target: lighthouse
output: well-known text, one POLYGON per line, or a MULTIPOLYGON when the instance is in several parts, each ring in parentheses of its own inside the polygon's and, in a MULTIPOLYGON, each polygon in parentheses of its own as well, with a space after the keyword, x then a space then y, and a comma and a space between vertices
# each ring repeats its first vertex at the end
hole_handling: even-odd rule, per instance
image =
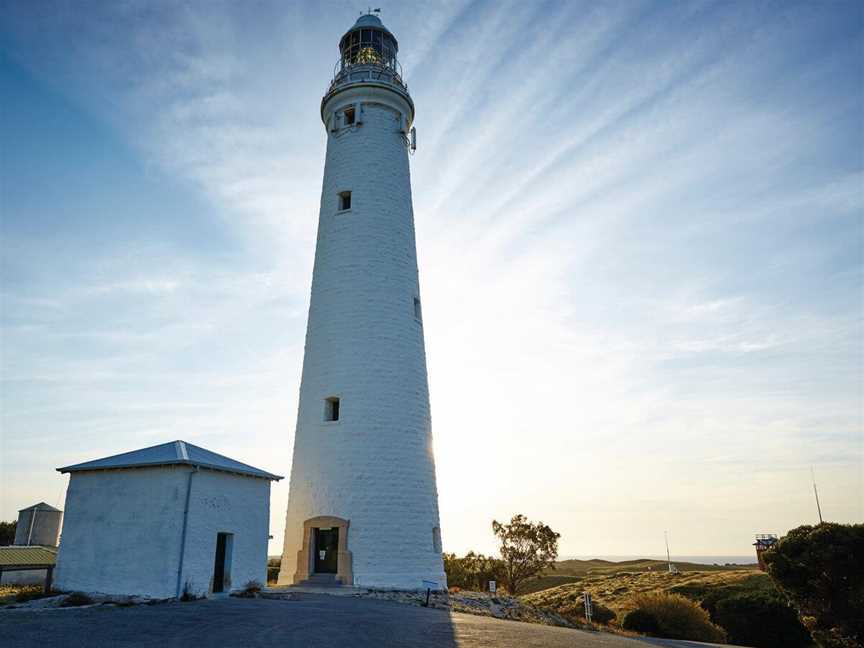
POLYGON ((432 438, 421 297, 419 287, 408 153, 415 147, 413 124, 415 110, 397 60, 398 42, 377 16, 371 13, 361 16, 339 41, 340 57, 319 111, 328 136, 285 531, 279 584, 311 583, 418 590, 426 580, 445 586, 432 438))

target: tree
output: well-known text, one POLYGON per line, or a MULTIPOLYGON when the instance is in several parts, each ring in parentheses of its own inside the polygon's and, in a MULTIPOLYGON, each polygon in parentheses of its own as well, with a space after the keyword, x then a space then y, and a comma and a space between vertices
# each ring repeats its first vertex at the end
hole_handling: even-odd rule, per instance
POLYGON ((779 589, 790 601, 797 610, 802 622, 810 631, 816 643, 825 648, 849 648, 861 645, 864 640, 864 577, 864 524, 847 525, 834 523, 822 523, 816 526, 804 525, 790 531, 764 554, 769 574, 779 589))
POLYGON ((493 532, 501 541, 500 552, 503 584, 511 594, 516 594, 521 583, 547 569, 554 569, 554 562, 557 558, 559 534, 541 522, 534 524, 521 514, 514 515, 509 524, 503 524, 493 520, 492 524, 493 532))
POLYGON ((10 522, 0 522, 0 546, 4 546, 13 545, 17 526, 17 521, 10 522))

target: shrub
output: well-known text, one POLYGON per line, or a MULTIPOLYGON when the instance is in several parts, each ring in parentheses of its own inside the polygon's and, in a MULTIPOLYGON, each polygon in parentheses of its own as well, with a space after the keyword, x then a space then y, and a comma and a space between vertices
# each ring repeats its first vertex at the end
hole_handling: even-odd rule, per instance
POLYGON ((779 589, 792 603, 817 643, 826 648, 856 646, 864 642, 864 615, 860 614, 864 606, 864 524, 822 523, 816 526, 804 525, 791 530, 773 547, 763 554, 770 575, 779 589))
POLYGON ((184 584, 183 590, 179 600, 183 602, 195 601, 203 597, 196 594, 192 591, 192 586, 191 582, 187 580, 184 584))
POLYGON ((472 551, 460 558, 453 554, 444 553, 443 558, 445 570, 447 577, 448 586, 457 587, 467 590, 480 591, 485 591, 490 580, 501 581, 502 564, 500 560, 492 557, 488 557, 481 554, 476 554, 472 551))
MULTIPOLYGON (((583 620, 586 620, 584 605, 584 599, 581 592, 574 591, 556 606, 550 609, 563 616, 573 618, 577 617, 583 620)), ((607 624, 616 618, 615 612, 598 601, 594 600, 592 603, 592 622, 602 624, 607 624)), ((537 607, 544 607, 540 605, 537 607)))
POLYGON ((262 587, 258 581, 250 580, 244 586, 242 590, 234 594, 234 596, 242 598, 256 598, 260 594, 262 587))
POLYGON ((650 613, 641 609, 636 609, 627 613, 624 618, 622 623, 622 627, 627 630, 652 635, 660 634, 660 628, 656 618, 650 613))
POLYGON ((711 623, 708 613, 696 603, 678 594, 655 593, 639 594, 633 600, 634 609, 654 617, 657 623, 658 630, 655 634, 665 638, 712 642, 725 642, 726 635, 723 629, 711 623))
POLYGON ((778 596, 763 592, 739 593, 718 600, 711 615, 713 621, 726 629, 730 643, 763 648, 773 648, 780 645, 786 648, 806 648, 812 645, 811 635, 799 621, 795 612, 778 596))
POLYGON ((66 596, 64 600, 61 602, 60 607, 74 607, 88 605, 94 603, 90 596, 82 592, 72 592, 66 596))

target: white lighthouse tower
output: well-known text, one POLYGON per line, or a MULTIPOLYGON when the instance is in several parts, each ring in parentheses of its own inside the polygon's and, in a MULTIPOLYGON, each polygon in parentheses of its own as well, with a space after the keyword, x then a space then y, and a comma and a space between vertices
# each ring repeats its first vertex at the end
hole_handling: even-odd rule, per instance
POLYGON ((418 590, 427 579, 446 587, 442 558, 422 316, 418 277, 408 154, 413 145, 414 106, 397 63, 398 42, 376 15, 362 15, 339 42, 340 56, 332 82, 320 105, 328 138, 285 534, 279 584, 310 582, 418 590))

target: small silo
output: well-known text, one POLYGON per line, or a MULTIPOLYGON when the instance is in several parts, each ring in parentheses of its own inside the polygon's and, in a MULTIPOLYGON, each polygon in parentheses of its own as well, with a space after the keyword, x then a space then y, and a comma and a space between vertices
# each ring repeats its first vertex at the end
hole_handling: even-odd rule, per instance
POLYGON ((43 502, 34 505, 19 511, 14 544, 18 546, 25 546, 36 545, 50 547, 56 547, 58 543, 62 517, 62 511, 43 502))

